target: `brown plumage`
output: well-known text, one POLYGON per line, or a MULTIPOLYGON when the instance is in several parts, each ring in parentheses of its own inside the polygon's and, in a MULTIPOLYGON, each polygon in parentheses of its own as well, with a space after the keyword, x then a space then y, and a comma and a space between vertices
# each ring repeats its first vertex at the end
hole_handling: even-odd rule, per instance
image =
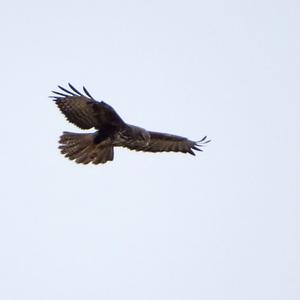
POLYGON ((88 164, 89 163, 98 164, 113 160, 114 153, 113 147, 125 147, 135 151, 158 152, 169 151, 195 154, 193 150, 200 151, 202 146, 209 142, 206 138, 206 136, 199 141, 192 141, 184 137, 163 133, 148 131, 139 127, 125 123, 112 107, 103 101, 99 102, 94 99, 84 86, 82 94, 69 83, 70 91, 58 85, 61 91, 58 92, 54 91, 55 96, 51 96, 61 111, 70 122, 82 129, 88 129, 95 128, 97 131, 93 133, 78 133, 64 132, 59 141, 62 154, 78 163, 88 164))

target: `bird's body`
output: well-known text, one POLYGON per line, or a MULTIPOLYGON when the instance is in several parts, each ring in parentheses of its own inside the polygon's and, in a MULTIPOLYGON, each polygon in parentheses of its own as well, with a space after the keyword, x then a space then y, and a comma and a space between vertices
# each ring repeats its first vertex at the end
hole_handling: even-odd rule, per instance
POLYGON ((78 91, 69 83, 70 91, 64 88, 59 86, 62 92, 53 92, 56 96, 51 96, 54 100, 61 111, 70 122, 82 129, 88 129, 95 128, 97 131, 93 133, 76 133, 64 132, 59 141, 62 154, 78 163, 86 164, 91 162, 95 164, 103 163, 113 160, 114 153, 113 147, 125 147, 135 151, 157 152, 168 151, 188 153, 195 155, 192 150, 203 151, 199 148, 208 142, 205 137, 200 141, 196 142, 180 136, 156 132, 148 131, 140 127, 125 123, 112 107, 104 102, 96 101, 85 88, 83 88, 85 95, 78 91))

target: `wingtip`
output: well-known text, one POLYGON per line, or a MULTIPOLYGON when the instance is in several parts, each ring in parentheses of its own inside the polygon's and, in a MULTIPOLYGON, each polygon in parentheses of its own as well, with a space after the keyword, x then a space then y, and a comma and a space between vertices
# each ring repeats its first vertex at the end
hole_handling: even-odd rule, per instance
POLYGON ((69 82, 68 83, 69 89, 70 87, 73 91, 76 90, 73 85, 69 82))
POLYGON ((86 95, 92 99, 93 99, 93 98, 86 88, 87 87, 83 86, 83 91, 84 91, 86 95))
POLYGON ((204 136, 201 140, 193 142, 193 145, 191 145, 191 149, 198 151, 203 152, 202 146, 203 147, 212 140, 206 140, 207 138, 207 136, 204 136))
POLYGON ((212 141, 210 140, 206 140, 207 138, 207 136, 205 136, 200 140, 196 141, 196 144, 199 146, 206 144, 212 141))
POLYGON ((194 156, 195 156, 195 154, 193 150, 192 149, 196 150, 198 149, 191 148, 186 151, 186 152, 194 156))
POLYGON ((204 136, 201 140, 198 141, 199 143, 204 141, 207 137, 208 136, 204 136))

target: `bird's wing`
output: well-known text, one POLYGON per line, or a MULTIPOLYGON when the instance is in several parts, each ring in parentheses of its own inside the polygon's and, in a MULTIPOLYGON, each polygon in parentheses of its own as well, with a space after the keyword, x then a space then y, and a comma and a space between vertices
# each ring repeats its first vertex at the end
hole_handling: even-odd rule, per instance
POLYGON ((120 117, 111 106, 102 101, 100 102, 96 101, 88 92, 85 87, 83 87, 84 95, 76 89, 69 83, 70 91, 58 85, 61 91, 52 91, 56 96, 49 96, 53 98, 62 113, 66 116, 67 120, 76 125, 82 129, 88 129, 93 128, 100 129, 106 125, 115 126, 119 126, 125 123, 123 121, 120 117))
POLYGON ((195 156, 194 150, 198 151, 202 151, 201 147, 203 147, 206 143, 210 142, 206 136, 199 141, 192 141, 184 137, 179 136, 170 134, 149 131, 150 137, 150 143, 146 146, 140 146, 140 144, 136 147, 131 147, 132 150, 151 152, 178 152, 189 153, 195 156))

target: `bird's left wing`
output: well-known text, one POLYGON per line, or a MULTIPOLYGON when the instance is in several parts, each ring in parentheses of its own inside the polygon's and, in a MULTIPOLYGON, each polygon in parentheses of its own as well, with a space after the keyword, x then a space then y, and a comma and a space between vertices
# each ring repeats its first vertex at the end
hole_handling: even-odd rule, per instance
POLYGON ((192 141, 184 137, 179 136, 170 134, 149 131, 150 136, 150 140, 148 145, 143 147, 138 146, 136 147, 131 147, 132 150, 151 152, 176 152, 189 153, 195 156, 194 150, 198 151, 202 151, 201 147, 203 147, 206 143, 210 142, 206 136, 199 141, 192 141))

